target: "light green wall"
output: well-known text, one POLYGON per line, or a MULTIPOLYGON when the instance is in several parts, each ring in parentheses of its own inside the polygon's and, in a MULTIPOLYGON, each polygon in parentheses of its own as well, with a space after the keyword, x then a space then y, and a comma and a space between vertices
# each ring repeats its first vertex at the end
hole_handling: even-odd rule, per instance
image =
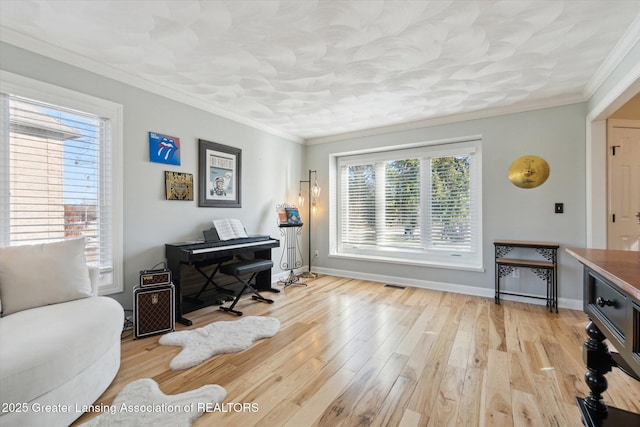
MULTIPOLYGON (((493 288, 493 240, 498 238, 559 242, 562 246, 560 253, 559 297, 575 301, 581 298, 581 273, 577 264, 570 261, 564 251, 567 246, 583 247, 585 243, 585 103, 410 130, 323 144, 304 146, 136 88, 6 44, 1 44, 1 69, 120 103, 124 106, 124 139, 125 149, 124 172, 124 250, 125 292, 114 297, 130 308, 132 286, 136 283, 139 270, 149 268, 164 259, 164 243, 200 237, 200 233, 214 218, 237 217, 245 223, 250 233, 262 233, 279 236, 275 221, 274 207, 277 203, 294 202, 299 180, 307 178, 306 168, 318 170, 318 179, 323 189, 320 208, 314 222, 312 249, 318 249, 319 257, 313 260, 313 266, 325 271, 347 272, 354 276, 395 277, 419 285, 421 281, 459 285, 486 294, 493 288), (481 273, 444 269, 337 259, 329 257, 328 198, 330 193, 328 171, 330 154, 358 149, 462 137, 481 134, 483 141, 483 255, 485 272, 481 273), (197 182, 197 141, 198 137, 243 149, 243 207, 239 209, 198 208, 197 202, 164 201, 163 170, 172 170, 193 173, 197 182), (507 180, 507 170, 513 159, 526 154, 538 155, 548 160, 552 174, 543 186, 530 190, 518 189, 507 180), (155 131, 181 137, 182 166, 172 167, 148 162, 147 131, 155 131), (565 214, 554 214, 554 202, 564 202, 565 214)), ((542 287, 536 277, 524 273, 513 286, 524 289, 530 286, 542 287)), ((276 249, 274 259, 277 265, 281 251, 276 249)))
MULTIPOLYGON (((201 230, 210 228, 212 219, 229 217, 241 219, 249 233, 279 236, 276 220, 275 205, 290 199, 297 191, 304 151, 303 146, 238 123, 63 63, 2 43, 0 47, 0 69, 123 104, 124 111, 124 293, 113 295, 126 308, 131 308, 132 288, 138 280, 139 270, 147 269, 164 260, 164 244, 202 237, 201 230), (242 208, 199 208, 197 200, 198 154, 197 143, 199 138, 242 149, 242 208), (181 141, 181 166, 172 166, 149 162, 148 134, 149 130, 179 137, 181 141), (195 201, 168 201, 164 199, 164 170, 194 173, 195 201)), ((278 264, 281 248, 273 251, 274 263, 278 264)))
MULTIPOLYGON (((314 225, 313 250, 318 249, 320 255, 313 263, 321 271, 338 271, 389 279, 419 286, 421 281, 453 284, 484 295, 494 287, 493 239, 548 241, 560 243, 559 298, 572 301, 574 307, 581 298, 581 269, 563 250, 567 247, 585 247, 585 103, 443 125, 309 146, 306 154, 309 167, 318 170, 318 177, 323 190, 320 209, 314 225), (331 154, 373 147, 381 147, 464 137, 473 135, 482 135, 483 209, 483 273, 376 262, 358 261, 329 257, 329 231, 328 206, 331 189, 329 185, 329 158, 331 154), (508 168, 514 159, 527 154, 535 154, 547 160, 551 171, 549 179, 540 187, 533 189, 520 189, 510 183, 507 176, 508 168), (554 202, 564 202, 565 214, 554 214, 554 202)), ((544 286, 535 276, 523 271, 519 281, 513 280, 514 289, 544 291, 544 286)))

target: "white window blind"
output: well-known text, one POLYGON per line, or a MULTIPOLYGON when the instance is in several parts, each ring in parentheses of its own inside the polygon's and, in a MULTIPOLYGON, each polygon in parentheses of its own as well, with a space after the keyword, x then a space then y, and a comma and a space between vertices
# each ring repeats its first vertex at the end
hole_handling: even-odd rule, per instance
POLYGON ((409 158, 384 162, 384 198, 379 205, 377 210, 384 213, 384 220, 379 223, 382 244, 388 246, 420 247, 421 243, 420 239, 421 231, 419 218, 420 214, 420 158, 409 158))
MULTIPOLYGON (((11 87, 4 86, 1 94, 2 136, 0 175, 2 221, 0 223, 0 244, 4 246, 42 243, 83 236, 86 240, 86 255, 88 264, 99 268, 101 284, 109 291, 121 291, 120 274, 120 252, 117 238, 121 220, 116 214, 113 184, 113 118, 11 93, 11 87)), ((96 109, 94 100, 87 109, 96 109)))
POLYGON ((338 197, 337 254, 347 254, 430 263, 453 264, 465 262, 472 268, 481 264, 479 237, 480 221, 478 200, 480 188, 476 161, 479 141, 463 143, 429 146, 408 150, 396 150, 338 157, 337 161, 338 183, 337 191, 338 197))
POLYGON ((341 205, 348 208, 341 212, 341 223, 342 239, 345 244, 357 245, 366 244, 374 245, 376 241, 376 196, 375 189, 376 185, 375 164, 361 164, 363 165, 343 166, 342 173, 343 191, 341 192, 342 200, 341 205))
POLYGON ((342 205, 349 208, 341 211, 343 242, 353 245, 406 246, 420 246, 420 159, 404 159, 343 167, 343 180, 347 186, 342 193, 342 205))
POLYGON ((458 155, 460 156, 436 157, 431 159, 431 189, 429 197, 430 213, 427 217, 431 247, 456 250, 467 251, 472 250, 472 224, 477 221, 476 215, 471 203, 472 189, 470 177, 471 173, 471 155, 458 155))

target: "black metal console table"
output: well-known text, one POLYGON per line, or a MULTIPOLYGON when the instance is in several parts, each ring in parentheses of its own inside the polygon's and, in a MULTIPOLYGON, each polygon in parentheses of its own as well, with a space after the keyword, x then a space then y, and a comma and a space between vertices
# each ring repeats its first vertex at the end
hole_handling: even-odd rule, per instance
POLYGON ((551 313, 555 307, 556 314, 558 312, 557 299, 557 272, 558 268, 557 257, 558 243, 502 240, 494 240, 495 254, 495 303, 500 305, 500 295, 509 295, 541 299, 546 300, 546 305, 551 313), (509 292, 500 289, 500 279, 509 274, 517 267, 527 268, 531 270, 540 278, 546 281, 546 296, 541 296, 509 292), (533 249, 542 256, 545 260, 536 260, 508 258, 507 255, 515 248, 520 248, 533 249))

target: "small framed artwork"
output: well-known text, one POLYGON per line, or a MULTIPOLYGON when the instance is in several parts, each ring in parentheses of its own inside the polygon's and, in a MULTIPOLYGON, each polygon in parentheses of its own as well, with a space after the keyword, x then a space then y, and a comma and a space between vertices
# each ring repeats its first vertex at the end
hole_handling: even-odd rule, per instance
POLYGON ((149 132, 149 151, 150 161, 153 162, 179 166, 181 164, 180 139, 176 137, 161 134, 154 132, 149 132))
POLYGON ((241 149, 199 139, 199 207, 241 207, 241 149))
POLYGON ((166 200, 193 200, 193 175, 188 173, 184 173, 165 171, 165 182, 166 200))
POLYGON ((288 221, 286 213, 286 208, 281 206, 277 206, 276 210, 278 217, 278 225, 284 225, 288 224, 288 221))
POLYGON ((300 225, 302 224, 299 212, 297 208, 295 207, 287 207, 285 210, 286 215, 287 219, 287 223, 290 225, 300 225))

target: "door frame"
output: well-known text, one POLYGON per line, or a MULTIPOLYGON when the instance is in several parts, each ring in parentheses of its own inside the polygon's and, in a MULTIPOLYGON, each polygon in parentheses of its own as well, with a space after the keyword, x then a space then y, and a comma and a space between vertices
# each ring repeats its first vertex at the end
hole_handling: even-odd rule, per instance
POLYGON ((607 249, 609 246, 609 232, 611 225, 611 203, 612 185, 611 181, 612 179, 612 172, 611 168, 612 158, 610 151, 612 147, 610 137, 611 137, 613 128, 625 128, 640 129, 640 118, 638 119, 607 119, 607 152, 606 156, 607 162, 607 203, 606 207, 607 211, 607 219, 606 223, 607 235, 607 249))
POLYGON ((586 185, 587 189, 586 200, 586 248, 606 249, 607 245, 607 126, 606 119, 634 96, 640 92, 640 65, 638 65, 622 79, 618 83, 599 104, 595 106, 587 116, 586 121, 586 185))

